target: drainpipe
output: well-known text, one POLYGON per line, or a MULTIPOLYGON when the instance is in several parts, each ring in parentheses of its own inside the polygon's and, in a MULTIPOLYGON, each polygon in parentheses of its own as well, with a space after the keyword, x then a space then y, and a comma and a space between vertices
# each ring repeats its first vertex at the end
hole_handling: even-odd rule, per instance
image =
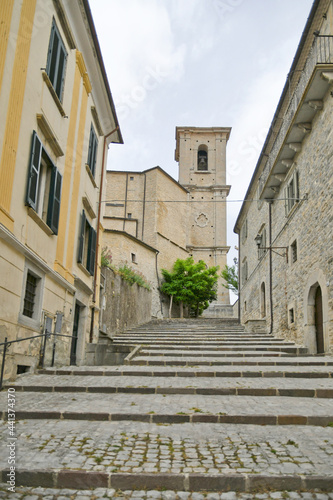
POLYGON ((145 212, 146 194, 146 173, 144 173, 144 188, 143 205, 142 222, 142 236, 141 238, 143 242, 144 240, 144 230, 145 216, 145 212))
POLYGON ((238 320, 241 325, 241 289, 240 276, 241 256, 241 244, 240 231, 238 234, 238 320))
MULTIPOLYGON (((115 132, 120 129, 118 125, 117 127, 104 137, 103 153, 102 162, 102 167, 100 188, 98 208, 97 225, 96 247, 95 264, 94 274, 93 289, 93 296, 92 300, 94 304, 96 301, 97 273, 98 265, 98 252, 97 250, 99 246, 100 227, 101 209, 102 197, 104 174, 105 159, 105 155, 107 144, 107 138, 111 136, 115 132)), ((94 318, 94 314, 92 314, 92 319, 90 329, 90 338, 93 339, 94 318)))
POLYGON ((270 321, 271 325, 270 326, 270 330, 269 334, 273 334, 273 286, 272 279, 273 281, 272 260, 272 201, 269 201, 269 268, 270 290, 270 321))
POLYGON ((124 232, 125 230, 126 218, 127 206, 128 188, 128 174, 126 174, 126 178, 125 195, 124 212, 123 230, 124 232))

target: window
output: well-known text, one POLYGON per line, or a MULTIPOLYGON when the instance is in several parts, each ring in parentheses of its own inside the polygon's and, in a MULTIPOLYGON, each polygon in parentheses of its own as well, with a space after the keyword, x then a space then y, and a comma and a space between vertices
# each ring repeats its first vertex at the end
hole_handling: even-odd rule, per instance
POLYGON ((297 261, 297 241, 295 240, 291 245, 291 262, 294 263, 297 261))
POLYGON ((246 257, 243 262, 241 272, 242 284, 243 284, 247 281, 248 277, 248 263, 246 259, 246 257))
POLYGON ((289 308, 289 324, 293 324, 295 322, 294 309, 295 308, 291 308, 290 310, 289 308))
POLYGON ((35 276, 29 271, 28 270, 26 281, 25 295, 24 300, 23 315, 28 316, 26 317, 32 318, 33 316, 35 304, 35 299, 36 295, 37 285, 38 278, 35 276))
POLYGON ((62 101, 64 83, 65 69, 66 69, 67 53, 63 42, 60 35, 54 19, 53 19, 50 38, 48 52, 47 63, 46 68, 46 72, 58 98, 62 101))
POLYGON ((299 185, 298 172, 299 171, 295 170, 287 185, 287 186, 284 191, 285 199, 285 207, 286 215, 288 215, 292 209, 296 204, 299 200, 299 185))
POLYGON ((37 266, 27 261, 25 265, 22 282, 21 303, 18 318, 19 323, 32 328, 39 330, 40 326, 42 303, 42 298, 45 275, 37 266))
POLYGON ((259 234, 260 234, 261 238, 261 243, 258 249, 258 258, 261 259, 263 258, 266 253, 267 250, 266 249, 267 245, 266 240, 266 230, 264 227, 259 234))
POLYGON ((247 218, 246 218, 243 225, 241 229, 241 240, 243 244, 246 241, 248 233, 248 227, 247 218))
POLYGON ((96 231, 92 227, 86 217, 84 209, 81 215, 81 223, 79 239, 78 253, 78 257, 77 261, 83 265, 92 276, 95 268, 96 244, 96 231))
POLYGON ((58 233, 62 179, 61 175, 47 153, 35 131, 33 131, 31 153, 28 174, 28 178, 26 198, 26 204, 31 207, 50 228, 54 234, 58 233))
POLYGON ((261 295, 260 293, 261 299, 261 318, 265 318, 266 316, 266 294, 265 285, 264 281, 261 285, 261 295))
POLYGON ((198 150, 197 167, 198 170, 201 171, 207 171, 208 169, 208 154, 206 146, 200 146, 198 150))
POLYGON ((135 253, 131 253, 131 259, 132 263, 136 263, 137 262, 136 258, 136 254, 135 253))
POLYGON ((91 126, 89 142, 89 146, 87 163, 90 169, 93 176, 95 176, 96 163, 97 153, 98 142, 96 134, 92 125, 91 126))
POLYGON ((134 177, 132 176, 130 176, 130 181, 134 181, 134 177))
POLYGON ((127 216, 128 219, 131 219, 132 217, 132 213, 128 213, 127 216))

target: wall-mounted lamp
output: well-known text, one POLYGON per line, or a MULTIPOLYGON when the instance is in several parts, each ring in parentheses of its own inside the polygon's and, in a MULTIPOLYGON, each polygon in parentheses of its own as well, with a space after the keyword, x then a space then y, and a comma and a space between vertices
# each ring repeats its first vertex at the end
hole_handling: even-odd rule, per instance
POLYGON ((263 247, 261 246, 262 242, 262 235, 258 234, 256 234, 258 235, 254 238, 259 251, 260 250, 271 250, 278 255, 282 257, 286 257, 286 261, 288 264, 288 247, 263 247), (285 250, 285 254, 281 254, 275 251, 277 249, 281 249, 285 250))

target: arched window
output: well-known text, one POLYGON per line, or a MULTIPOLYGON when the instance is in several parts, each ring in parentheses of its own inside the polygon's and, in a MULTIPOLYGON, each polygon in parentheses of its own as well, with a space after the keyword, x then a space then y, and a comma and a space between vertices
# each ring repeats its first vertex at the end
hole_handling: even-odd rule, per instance
POLYGON ((208 169, 208 154, 207 147, 203 145, 201 146, 200 146, 198 150, 197 169, 200 171, 207 171, 208 169))

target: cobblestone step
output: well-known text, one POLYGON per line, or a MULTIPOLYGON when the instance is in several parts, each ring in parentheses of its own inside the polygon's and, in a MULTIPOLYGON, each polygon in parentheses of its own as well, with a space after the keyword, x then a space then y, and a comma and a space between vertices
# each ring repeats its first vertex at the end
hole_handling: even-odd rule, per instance
MULTIPOLYGON (((124 500, 215 500, 263 500, 292 499, 299 500, 303 499, 310 500, 328 500, 333 499, 333 493, 323 493, 322 490, 314 490, 311 493, 302 491, 295 492, 285 491, 268 492, 260 494, 247 492, 243 493, 230 491, 222 493, 218 492, 189 492, 163 489, 159 488, 154 490, 117 490, 113 488, 98 488, 91 490, 81 490, 70 488, 56 489, 58 488, 26 487, 21 486, 16 489, 16 494, 15 499, 20 500, 28 499, 31 500, 44 500, 44 498, 55 500, 97 500, 101 498, 124 500)), ((0 498, 8 498, 6 484, 0 484, 0 498)))
MULTIPOLYGON (((294 491, 319 489, 333 492, 330 460, 333 446, 331 429, 322 429, 314 427, 302 427, 296 428, 288 426, 282 428, 234 425, 217 426, 209 423, 196 434, 192 424, 165 426, 150 425, 138 422, 90 422, 89 431, 83 421, 45 421, 18 421, 16 430, 19 453, 16 480, 31 487, 84 489, 93 487, 119 489, 133 496, 139 496, 127 490, 155 490, 163 499, 170 498, 162 495, 165 490, 177 492, 222 491, 244 492, 259 491, 269 495, 268 490, 290 489, 294 491)), ((2 482, 6 481, 6 458, 1 454, 0 463, 2 482)), ((0 428, 1 436, 6 432, 4 423, 0 428)), ((281 498, 274 493, 271 498, 281 498)), ((258 500, 262 496, 253 496, 258 500)))
MULTIPOLYGON (((301 362, 297 365, 288 363, 279 365, 268 363, 259 365, 255 362, 246 366, 246 370, 237 369, 231 364, 224 366, 222 370, 216 370, 214 366, 207 366, 204 370, 192 367, 193 368, 167 366, 158 368, 158 370, 147 370, 145 366, 137 366, 134 370, 131 366, 125 365, 117 367, 102 366, 51 368, 42 369, 38 371, 38 374, 64 376, 62 375, 87 376, 104 376, 109 377, 120 376, 151 377, 197 377, 201 379, 205 378, 226 377, 236 377, 257 378, 261 377, 274 378, 280 377, 295 378, 333 378, 333 372, 326 363, 317 364, 311 363, 310 359, 306 362, 301 362)), ((234 365, 241 365, 237 361, 234 365)), ((23 378, 26 380, 26 374, 23 378)))
POLYGON ((290 354, 288 359, 285 357, 289 355, 279 353, 251 353, 246 354, 225 356, 223 360, 217 357, 207 360, 201 360, 193 357, 186 360, 176 356, 166 359, 162 356, 141 356, 139 355, 127 362, 130 365, 143 365, 152 366, 156 365, 167 366, 184 366, 188 367, 195 366, 208 366, 239 365, 247 366, 256 365, 261 366, 269 364, 271 366, 285 366, 289 365, 302 366, 333 366, 333 361, 329 361, 328 359, 319 361, 312 358, 309 358, 308 362, 301 361, 290 354), (255 360, 254 358, 265 358, 265 361, 259 359, 255 360), (240 358, 245 358, 241 362, 240 358))
MULTIPOLYGON (((22 392, 17 394, 16 411, 16 419, 29 419, 38 418, 98 420, 118 421, 123 420, 137 420, 152 423, 173 423, 182 422, 205 423, 209 422, 218 423, 254 423, 258 425, 320 425, 324 426, 333 424, 333 399, 324 398, 320 399, 300 397, 271 397, 222 395, 218 397, 210 395, 192 394, 154 394, 153 398, 149 394, 120 393, 104 394, 102 399, 99 393, 74 393, 57 392, 53 393, 35 392, 22 392)), ((0 393, 0 402, 3 409, 7 395, 0 393)), ((2 418, 6 419, 6 411, 2 411, 2 418)))

